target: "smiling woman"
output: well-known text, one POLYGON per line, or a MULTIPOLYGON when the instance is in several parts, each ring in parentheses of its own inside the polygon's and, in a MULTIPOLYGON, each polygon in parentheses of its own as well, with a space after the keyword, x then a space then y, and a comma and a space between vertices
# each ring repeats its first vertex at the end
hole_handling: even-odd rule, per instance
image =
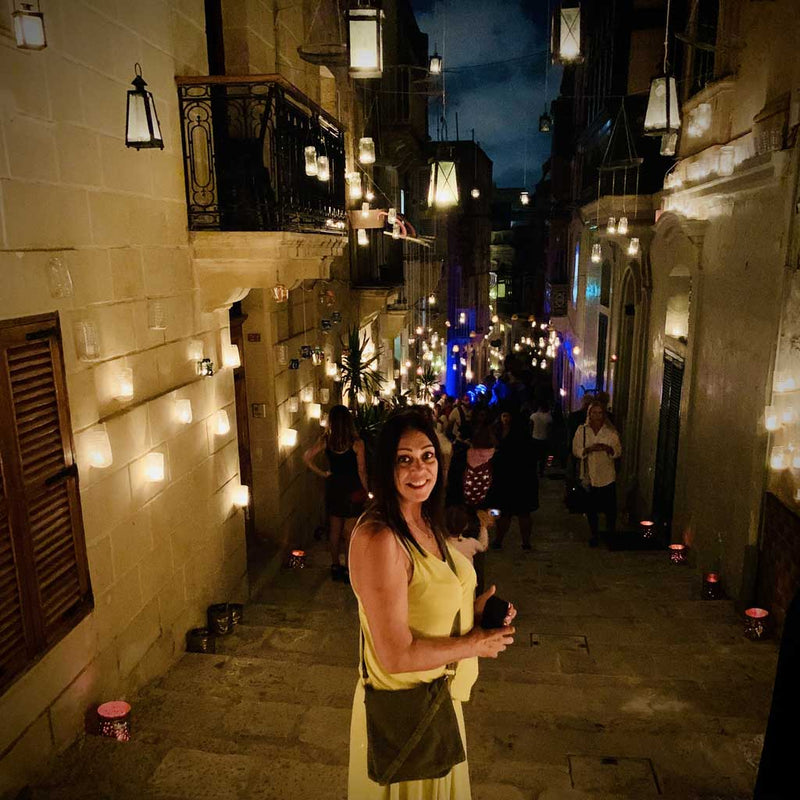
POLYGON ((378 442, 374 482, 375 502, 354 531, 350 549, 351 578, 359 607, 361 652, 359 680, 355 692, 351 722, 349 800, 469 800, 470 793, 462 703, 468 700, 478 672, 477 657, 495 657, 512 642, 513 628, 508 627, 516 612, 510 610, 504 627, 490 632, 474 626, 494 588, 474 601, 476 575, 469 560, 447 545, 442 514, 442 483, 438 438, 425 415, 415 410, 399 412, 385 423, 378 442))

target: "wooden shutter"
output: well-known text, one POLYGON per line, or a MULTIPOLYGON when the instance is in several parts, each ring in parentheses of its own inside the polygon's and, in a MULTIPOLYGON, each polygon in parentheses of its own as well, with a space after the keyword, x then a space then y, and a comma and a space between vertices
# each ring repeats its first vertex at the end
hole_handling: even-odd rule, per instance
POLYGON ((0 504, 0 597, 13 600, 0 609, 0 657, 9 659, 8 671, 0 672, 0 687, 19 670, 20 652, 24 649, 28 663, 60 639, 92 607, 81 515, 57 314, 26 319, 0 322, 0 459, 3 465, 4 500, 0 504), (13 598, 16 591, 23 635, 17 625, 13 598), (3 547, 3 518, 7 526, 7 547, 3 547))

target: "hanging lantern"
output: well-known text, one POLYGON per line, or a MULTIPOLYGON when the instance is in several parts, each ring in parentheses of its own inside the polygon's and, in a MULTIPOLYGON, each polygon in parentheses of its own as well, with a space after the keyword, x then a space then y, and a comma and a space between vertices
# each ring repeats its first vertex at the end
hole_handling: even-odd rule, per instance
POLYGON ((638 237, 633 237, 630 241, 627 252, 628 256, 635 256, 639 254, 640 246, 640 241, 638 237))
POLYGON ((648 136, 664 136, 677 133, 681 126, 675 77, 664 75, 652 80, 650 88, 649 96, 644 125, 644 133, 648 136))
POLYGON ((473 199, 478 199, 480 196, 480 190, 476 187, 472 189, 470 194, 473 199))
POLYGON ((367 231, 364 229, 358 229, 357 234, 357 244, 362 247, 368 246, 369 242, 367 231))
POLYGON ((397 219, 396 208, 390 207, 387 214, 387 222, 391 227, 397 223, 397 219))
POLYGON ((606 232, 608 235, 612 235, 616 234, 617 230, 616 224, 616 220, 613 216, 608 218, 607 226, 606 228, 606 232))
POLYGON ((566 1, 555 12, 553 19, 552 31, 551 50, 552 59, 554 63, 573 64, 583 60, 581 49, 581 12, 580 7, 577 3, 566 1))
POLYGON ((126 146, 138 149, 145 148, 158 148, 163 149, 164 146, 154 100, 152 93, 146 90, 146 83, 141 76, 141 66, 136 62, 135 67, 135 76, 132 82, 134 89, 127 91, 126 146))
POLYGON ((440 75, 442 72, 442 57, 435 52, 430 58, 429 65, 429 73, 432 75, 440 75))
POLYGON ((305 166, 305 174, 308 176, 316 176, 318 172, 317 157, 316 147, 312 146, 307 146, 304 148, 305 166))
POLYGON ((317 179, 321 182, 327 182, 330 178, 330 168, 328 156, 320 155, 317 159, 317 179))
POLYGON ((359 141, 359 152, 358 159, 360 164, 374 164, 376 159, 375 143, 371 137, 362 137, 359 141))
POLYGON ((678 133, 668 133, 661 136, 660 154, 664 156, 673 156, 676 154, 678 133))
POLYGON ((393 239, 398 240, 401 238, 401 229, 400 224, 396 222, 392 227, 392 235, 391 233, 393 239))
POLYGON ((41 50, 47 46, 43 15, 40 11, 38 0, 31 2, 15 2, 15 9, 12 14, 17 48, 33 50, 41 50))
POLYGON ((429 306, 435 306, 436 304, 436 298, 435 294, 430 294, 428 297, 428 302, 429 306))
POLYGON ((367 189, 364 196, 367 201, 371 203, 374 199, 375 195, 371 188, 367 188, 367 189))
POLYGON ((591 263, 600 263, 602 259, 602 249, 599 242, 592 245, 591 258, 591 263))
POLYGON ((361 176, 357 171, 352 173, 348 173, 346 179, 348 187, 348 195, 350 200, 355 201, 360 200, 363 196, 361 176))
POLYGON ((623 236, 627 235, 628 231, 628 220, 626 216, 619 217, 619 220, 617 226, 617 233, 623 236))
POLYGON ((521 191, 519 196, 520 202, 523 206, 529 205, 530 199, 529 193, 525 190, 521 191))
POLYGON ((459 197, 456 169, 454 161, 436 161, 431 162, 431 169, 428 196, 428 207, 449 208, 459 203, 459 197))
POLYGON ((539 133, 547 133, 551 132, 552 128, 552 117, 545 111, 539 118, 539 133))
POLYGON ((348 41, 350 57, 349 72, 351 77, 361 79, 378 78, 382 76, 383 64, 382 27, 384 15, 381 9, 374 5, 364 3, 360 3, 347 11, 348 25, 348 41))

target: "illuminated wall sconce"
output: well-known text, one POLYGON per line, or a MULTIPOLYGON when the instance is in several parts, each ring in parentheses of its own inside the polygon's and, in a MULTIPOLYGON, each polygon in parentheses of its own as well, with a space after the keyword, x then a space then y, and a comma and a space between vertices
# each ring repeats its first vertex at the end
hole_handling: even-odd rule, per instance
POLYGON ((234 344, 227 345, 223 345, 222 352, 223 367, 230 368, 239 368, 241 365, 241 358, 238 346, 234 344))
POLYGON ((115 398, 121 401, 128 401, 132 399, 134 395, 133 372, 132 368, 124 367, 119 369, 116 378, 115 398))
POLYGON ((293 396, 287 399, 287 408, 290 413, 297 413, 299 410, 299 397, 293 396))
POLYGON ((146 90, 146 83, 143 79, 140 65, 135 63, 135 76, 132 82, 134 89, 127 92, 126 146, 138 150, 144 148, 159 148, 163 150, 164 146, 155 104, 152 93, 146 90))
POLYGON ((40 12, 38 0, 15 0, 12 16, 17 47, 21 49, 34 50, 43 50, 47 45, 43 14, 40 12))
POLYGON ((365 247, 369 245, 369 240, 367 232, 365 229, 358 229, 357 234, 357 242, 358 246, 365 247))
POLYGON ((191 400, 186 398, 180 398, 175 400, 175 417, 177 421, 183 424, 190 424, 193 419, 193 412, 191 402, 191 400))
POLYGON ((284 345, 276 345, 274 350, 276 362, 280 365, 286 365, 289 359, 289 355, 288 346, 284 345))
POLYGON ((322 412, 321 405, 317 403, 310 403, 308 406, 308 415, 310 419, 315 419, 320 420, 322 416, 322 412))
POLYGON ((777 408, 774 406, 767 406, 765 409, 764 424, 767 431, 772 432, 777 431, 780 427, 780 420, 777 408))
POLYGON ((781 471, 787 468, 787 461, 786 448, 782 446, 776 446, 772 448, 770 455, 770 468, 776 471, 781 471))
POLYGON ((317 156, 316 147, 312 145, 304 147, 305 169, 305 174, 310 177, 315 177, 317 174, 317 156))
POLYGON ((78 323, 76 327, 76 340, 78 355, 80 360, 88 362, 99 360, 100 356, 99 338, 96 324, 91 320, 85 320, 78 323))
POLYGON ((280 436, 280 443, 282 447, 291 448, 296 446, 298 439, 298 431, 292 428, 282 429, 280 436))
POLYGON ((370 137, 362 137, 359 141, 359 146, 358 159, 361 164, 374 164, 376 159, 375 145, 374 140, 370 137))
POLYGON ((165 330, 167 326, 166 321, 166 313, 164 303, 160 300, 151 300, 148 305, 148 326, 150 330, 165 330))
POLYGON ((625 215, 619 218, 616 230, 619 235, 626 236, 628 233, 628 219, 625 215))
POLYGON ((638 237, 633 237, 630 241, 627 251, 627 255, 634 257, 638 255, 640 251, 640 241, 638 237))
POLYGON ((227 435, 231 430, 230 422, 227 411, 223 409, 219 409, 213 416, 213 429, 215 434, 219 436, 227 435))
POLYGON ((314 402, 314 386, 305 386, 301 391, 301 401, 306 404, 314 402))
POLYGON ((240 509, 246 509, 249 507, 250 499, 250 491, 247 485, 241 484, 234 488, 233 497, 233 502, 234 506, 240 509))
POLYGON ((202 358, 197 363, 197 374, 203 377, 211 377, 214 373, 214 365, 210 358, 202 358))
POLYGON ((73 284, 71 275, 68 268, 61 258, 57 257, 53 257, 48 261, 47 268, 48 286, 51 297, 56 298, 64 298, 73 296, 73 284))
POLYGON ((144 461, 144 470, 146 479, 150 482, 159 482, 164 480, 165 476, 165 458, 163 453, 157 452, 153 452, 146 455, 144 461))
POLYGON ((109 438, 105 425, 93 429, 86 434, 86 445, 88 460, 91 467, 99 469, 103 469, 112 465, 113 461, 113 456, 109 438))

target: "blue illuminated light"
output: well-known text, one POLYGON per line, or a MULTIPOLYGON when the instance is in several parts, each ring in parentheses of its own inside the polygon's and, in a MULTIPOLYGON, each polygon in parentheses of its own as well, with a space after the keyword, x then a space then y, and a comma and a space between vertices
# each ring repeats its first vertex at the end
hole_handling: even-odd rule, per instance
POLYGON ((600 294, 600 286, 598 282, 594 281, 587 281, 586 294, 586 299, 594 299, 599 298, 600 294))

